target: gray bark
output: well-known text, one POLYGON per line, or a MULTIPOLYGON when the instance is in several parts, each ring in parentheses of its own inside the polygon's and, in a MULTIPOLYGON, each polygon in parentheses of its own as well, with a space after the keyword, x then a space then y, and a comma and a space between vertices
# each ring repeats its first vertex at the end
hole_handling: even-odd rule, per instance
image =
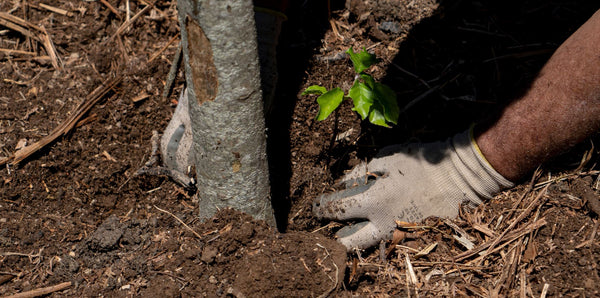
POLYGON ((258 219, 263 219, 274 226, 275 222, 270 200, 270 191, 266 151, 266 140, 255 26, 253 6, 251 0, 212 0, 178 0, 179 19, 181 27, 182 45, 192 131, 194 140, 191 152, 196 168, 200 218, 211 217, 219 208, 230 207, 247 213, 258 219))

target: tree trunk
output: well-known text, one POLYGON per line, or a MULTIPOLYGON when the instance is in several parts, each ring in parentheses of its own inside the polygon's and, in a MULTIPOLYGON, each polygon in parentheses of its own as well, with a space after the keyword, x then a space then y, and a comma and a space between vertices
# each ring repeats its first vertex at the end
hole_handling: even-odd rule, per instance
POLYGON ((266 140, 253 5, 251 0, 212 0, 178 0, 179 19, 181 28, 182 45, 192 131, 194 140, 191 152, 196 168, 200 217, 204 218, 211 217, 218 209, 229 207, 248 213, 256 218, 265 220, 270 224, 275 225, 274 216, 270 200, 270 191, 266 149, 266 140))

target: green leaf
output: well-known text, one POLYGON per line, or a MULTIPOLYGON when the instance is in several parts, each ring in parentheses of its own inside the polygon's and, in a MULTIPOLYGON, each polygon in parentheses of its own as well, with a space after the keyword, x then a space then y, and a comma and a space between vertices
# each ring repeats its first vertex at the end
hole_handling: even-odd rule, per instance
POLYGON ((339 88, 335 88, 329 91, 328 91, 317 98, 317 102, 320 108, 317 116, 316 120, 320 121, 324 120, 340 105, 343 100, 344 96, 344 92, 339 88))
POLYGON ((364 47, 361 52, 357 53, 354 52, 351 46, 346 52, 350 57, 353 63, 356 73, 361 73, 368 68, 373 64, 377 62, 376 56, 367 52, 364 47))
POLYGON ((384 117, 383 111, 383 107, 378 103, 374 103, 372 107, 372 109, 369 115, 369 121, 374 124, 386 127, 390 127, 386 122, 385 115, 384 117))
POLYGON ((353 100, 354 106, 353 110, 359 113, 363 121, 368 115, 369 118, 374 117, 376 124, 388 127, 387 126, 387 122, 397 124, 397 120, 399 116, 399 108, 397 104, 395 92, 388 86, 380 83, 375 82, 371 75, 365 74, 361 74, 360 77, 364 82, 357 80, 349 91, 349 95, 353 100), (382 116, 386 124, 382 125, 379 115, 382 116), (375 111, 374 115, 370 114, 375 111))
POLYGON ((352 98, 354 106, 352 110, 358 112, 362 120, 368 117, 370 109, 374 101, 374 94, 371 88, 370 88, 365 84, 357 80, 356 80, 354 84, 349 91, 349 97, 352 98))
POLYGON ((375 81, 371 75, 366 74, 362 73, 364 74, 360 74, 360 78, 362 78, 365 83, 370 89, 374 89, 375 85, 375 81))
POLYGON ((381 106, 383 109, 383 114, 386 121, 391 123, 396 124, 399 116, 399 108, 397 103, 396 96, 395 92, 388 86, 380 83, 375 83, 373 92, 374 92, 376 100, 381 106))
POLYGON ((302 92, 301 96, 302 95, 313 94, 321 95, 327 92, 326 88, 318 85, 313 85, 308 87, 302 92))

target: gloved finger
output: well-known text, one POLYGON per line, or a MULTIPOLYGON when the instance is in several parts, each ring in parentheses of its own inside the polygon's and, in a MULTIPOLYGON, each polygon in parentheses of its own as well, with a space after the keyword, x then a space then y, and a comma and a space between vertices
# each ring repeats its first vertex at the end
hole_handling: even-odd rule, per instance
POLYGON ((394 227, 392 227, 388 230, 383 230, 375 226, 372 222, 366 221, 349 226, 345 226, 336 233, 339 242, 343 244, 349 250, 356 248, 362 249, 374 246, 382 240, 388 240, 392 236, 394 227))
POLYGON ((363 208, 362 200, 364 201, 365 193, 374 185, 376 181, 370 181, 369 183, 332 193, 319 196, 313 203, 313 212, 316 217, 320 219, 348 220, 353 219, 366 219, 369 212, 368 208, 363 208))
POLYGON ((355 186, 366 184, 367 180, 366 178, 367 168, 367 163, 361 163, 354 167, 350 172, 346 173, 336 185, 345 187, 346 188, 351 188, 355 186))
POLYGON ((354 167, 349 173, 345 174, 341 180, 335 184, 338 186, 342 186, 345 188, 351 188, 362 185, 367 184, 369 181, 386 175, 387 171, 385 168, 384 162, 379 162, 374 160, 367 164, 362 163, 354 167))

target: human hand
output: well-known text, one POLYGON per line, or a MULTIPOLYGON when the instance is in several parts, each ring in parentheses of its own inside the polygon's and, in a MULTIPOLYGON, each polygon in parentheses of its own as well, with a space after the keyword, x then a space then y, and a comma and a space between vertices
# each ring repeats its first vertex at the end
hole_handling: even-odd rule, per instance
POLYGON ((480 152, 472 136, 472 129, 443 142, 389 146, 385 148, 370 163, 357 166, 348 174, 343 177, 340 183, 345 189, 318 197, 313 204, 313 212, 318 218, 344 221, 351 220, 364 220, 359 223, 344 227, 337 234, 338 240, 348 248, 366 248, 390 238, 396 226, 395 220, 418 222, 429 216, 448 217, 457 217, 460 203, 467 202, 474 205, 481 203, 481 198, 490 198, 501 189, 514 185, 493 169, 480 152))

